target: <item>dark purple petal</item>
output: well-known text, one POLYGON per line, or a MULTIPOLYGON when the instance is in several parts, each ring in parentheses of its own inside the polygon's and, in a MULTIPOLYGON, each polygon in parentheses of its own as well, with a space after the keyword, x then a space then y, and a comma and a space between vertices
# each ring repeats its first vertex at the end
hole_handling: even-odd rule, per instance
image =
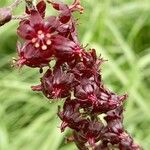
POLYGON ((57 30, 58 26, 60 26, 60 23, 58 19, 56 19, 58 18, 54 16, 51 16, 47 17, 44 23, 44 28, 45 28, 51 31, 48 32, 53 32, 57 30))
POLYGON ((29 20, 30 20, 30 25, 35 28, 35 27, 40 26, 41 27, 43 23, 43 21, 42 17, 39 12, 38 12, 34 10, 32 10, 31 13, 29 20))
POLYGON ((38 11, 41 15, 43 18, 45 16, 46 4, 44 1, 45 0, 41 0, 36 6, 38 11))
POLYGON ((17 30, 18 35, 24 39, 29 40, 30 40, 34 37, 32 36, 35 36, 35 32, 33 27, 30 26, 28 22, 24 21, 26 22, 21 22, 20 25, 17 30))
POLYGON ((50 61, 50 57, 43 58, 41 54, 40 50, 34 47, 33 47, 32 43, 25 43, 21 48, 18 44, 18 51, 19 59, 17 63, 19 66, 26 65, 32 67, 40 67, 40 68, 44 66, 48 65, 49 61, 50 61))

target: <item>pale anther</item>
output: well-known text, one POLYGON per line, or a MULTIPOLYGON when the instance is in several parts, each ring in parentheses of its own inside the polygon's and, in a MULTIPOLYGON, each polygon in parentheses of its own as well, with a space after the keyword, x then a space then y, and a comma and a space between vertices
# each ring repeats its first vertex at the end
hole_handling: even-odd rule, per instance
POLYGON ((47 46, 46 45, 42 45, 41 49, 42 47, 42 50, 46 50, 47 48, 47 46))
POLYGON ((51 40, 47 40, 46 43, 47 45, 51 45, 51 40))
POLYGON ((35 43, 35 47, 38 48, 40 47, 39 43, 35 43))

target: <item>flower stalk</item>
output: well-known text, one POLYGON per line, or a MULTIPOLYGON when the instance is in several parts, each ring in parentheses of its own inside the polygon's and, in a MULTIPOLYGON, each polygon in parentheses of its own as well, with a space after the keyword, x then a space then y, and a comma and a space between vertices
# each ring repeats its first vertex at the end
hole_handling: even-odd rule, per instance
POLYGON ((9 6, 11 10, 12 10, 19 6, 19 4, 23 1, 21 0, 16 0, 9 6))

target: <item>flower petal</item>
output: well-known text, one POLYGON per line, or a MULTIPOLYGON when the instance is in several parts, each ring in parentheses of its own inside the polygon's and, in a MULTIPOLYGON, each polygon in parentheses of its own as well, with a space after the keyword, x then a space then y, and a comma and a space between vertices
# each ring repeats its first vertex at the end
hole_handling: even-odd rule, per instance
POLYGON ((34 34, 35 34, 34 30, 29 24, 27 21, 24 21, 20 23, 20 25, 17 30, 18 35, 24 39, 29 40, 31 40, 32 39, 34 34))
POLYGON ((46 4, 43 0, 39 2, 36 6, 38 11, 41 15, 43 18, 45 16, 46 4))
POLYGON ((39 12, 35 11, 37 10, 33 10, 32 9, 31 14, 29 21, 30 19, 30 25, 35 28, 35 27, 39 26, 40 28, 43 23, 43 19, 39 12))

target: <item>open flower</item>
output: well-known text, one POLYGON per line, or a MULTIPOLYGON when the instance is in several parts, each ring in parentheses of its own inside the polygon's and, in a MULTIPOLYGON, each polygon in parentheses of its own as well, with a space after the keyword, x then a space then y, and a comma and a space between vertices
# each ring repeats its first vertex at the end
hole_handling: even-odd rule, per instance
POLYGON ((100 122, 99 121, 95 121, 91 120, 93 121, 88 121, 88 122, 85 127, 80 133, 80 137, 81 135, 84 139, 85 137, 86 142, 88 142, 91 147, 95 148, 96 146, 96 144, 100 139, 103 134, 104 125, 100 122))
POLYGON ((74 64, 70 66, 73 68, 71 68, 71 72, 75 74, 76 78, 81 81, 82 80, 85 78, 87 79, 85 80, 93 81, 95 85, 95 82, 99 87, 101 84, 101 77, 100 66, 103 62, 104 60, 101 58, 97 58, 96 54, 95 49, 91 49, 93 50, 87 52, 84 50, 82 51, 81 58, 78 63, 78 61, 74 62, 74 64))
POLYGON ((59 111, 61 110, 59 108, 58 115, 63 122, 62 121, 61 128, 62 133, 66 127, 70 127, 70 128, 75 130, 78 131, 82 129, 86 125, 87 121, 86 119, 82 118, 82 116, 79 110, 80 108, 80 104, 76 103, 78 102, 74 100, 71 100, 69 97, 65 102, 63 107, 63 111, 59 111))
MULTIPOLYGON (((39 49, 44 51, 48 50, 51 45, 52 42, 51 41, 52 34, 54 33, 54 28, 53 24, 55 23, 55 17, 50 17, 46 20, 44 20, 38 12, 34 10, 33 12, 32 10, 30 17, 29 15, 29 19, 26 19, 21 21, 19 26, 17 30, 18 35, 25 40, 33 44, 34 48, 39 48, 39 49)), ((55 25, 57 26, 56 23, 55 25)))
POLYGON ((125 98, 126 100, 126 95, 120 96, 118 96, 112 92, 109 92, 111 91, 105 89, 103 86, 99 87, 98 87, 96 83, 91 81, 88 79, 82 79, 80 85, 79 85, 75 87, 75 96, 78 100, 82 107, 89 107, 93 113, 105 113, 120 106, 122 103, 125 98))
POLYGON ((32 89, 36 91, 36 90, 38 91, 42 91, 46 97, 50 99, 59 98, 64 98, 70 96, 70 93, 74 79, 74 75, 70 73, 64 73, 61 68, 57 68, 57 69, 53 71, 53 72, 49 69, 41 79, 41 85, 36 86, 32 86, 32 89))
MULTIPOLYGON (((32 11, 30 16, 29 19, 22 20, 17 30, 19 36, 22 38, 26 41, 22 49, 21 47, 21 51, 19 50, 19 55, 21 55, 27 56, 31 58, 33 57, 35 61, 40 63, 41 62, 46 59, 46 60, 50 60, 50 59, 53 54, 53 49, 51 48, 52 43, 51 39, 53 35, 52 35, 54 32, 52 24, 53 19, 56 19, 52 17, 51 16, 51 20, 44 21, 40 14, 36 11, 32 11), (30 57, 29 54, 32 54, 30 57), (21 54, 20 53, 21 52, 21 54)), ((29 59, 28 62, 29 66, 31 66, 38 67, 43 65, 37 65, 36 64, 32 65, 29 64, 34 62, 29 62, 29 59)), ((26 60, 26 57, 25 58, 26 60)), ((48 65, 48 62, 47 63, 48 65)))
POLYGON ((69 39, 59 35, 59 36, 52 37, 54 38, 52 39, 53 43, 52 47, 55 51, 55 54, 54 54, 57 59, 60 59, 64 61, 62 62, 68 62, 74 60, 75 60, 81 57, 83 52, 83 48, 79 45, 69 39))
MULTIPOLYGON (((30 49, 27 51, 34 51, 36 52, 34 56, 34 58, 37 58, 37 61, 41 61, 42 62, 41 58, 45 60, 50 60, 52 55, 54 54, 58 59, 60 58, 66 60, 74 59, 80 56, 82 52, 82 48, 77 44, 64 36, 66 36, 66 33, 63 37, 62 35, 63 35, 60 30, 60 34, 58 31, 59 22, 56 17, 52 16, 44 20, 38 11, 32 10, 29 18, 21 21, 19 26, 17 30, 19 36, 26 41, 21 51, 26 55, 26 46, 30 45, 30 49), (39 56, 36 56, 37 52, 39 56), (23 51, 24 49, 24 53, 23 51)), ((33 64, 35 65, 29 65, 30 67, 34 66, 35 67, 43 66, 42 64, 40 65, 33 64)), ((26 64, 30 64, 29 60, 28 59, 28 63, 23 63, 26 64)), ((18 62, 22 62, 22 59, 21 61, 18 62)), ((28 52, 31 53, 33 52, 28 52)))
POLYGON ((17 49, 19 58, 17 61, 17 65, 20 67, 24 65, 26 65, 32 67, 37 67, 41 68, 47 65, 48 65, 48 64, 50 60, 50 58, 52 54, 48 51, 40 51, 39 48, 34 48, 33 44, 29 42, 24 43, 23 47, 18 41, 17 45, 17 49))

